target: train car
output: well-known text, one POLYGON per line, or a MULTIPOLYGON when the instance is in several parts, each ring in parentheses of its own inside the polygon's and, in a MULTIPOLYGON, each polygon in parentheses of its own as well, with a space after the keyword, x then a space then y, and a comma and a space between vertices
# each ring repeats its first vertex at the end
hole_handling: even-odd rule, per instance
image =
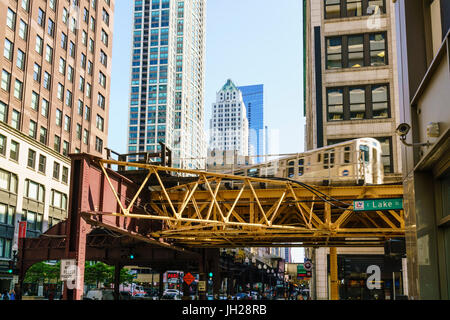
POLYGON ((382 152, 381 146, 378 140, 371 138, 360 138, 320 148, 297 154, 294 154, 259 164, 242 167, 238 169, 226 172, 236 175, 253 177, 284 178, 317 185, 327 185, 331 184, 336 185, 364 185, 383 184, 384 176, 384 171, 381 158, 382 152))

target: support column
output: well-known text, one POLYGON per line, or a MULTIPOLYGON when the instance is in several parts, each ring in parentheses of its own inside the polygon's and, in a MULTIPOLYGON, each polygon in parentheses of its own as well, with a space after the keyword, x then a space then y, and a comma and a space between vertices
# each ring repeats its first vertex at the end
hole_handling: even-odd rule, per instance
POLYGON ((164 271, 160 271, 159 274, 159 295, 160 299, 162 298, 164 290, 164 271))
POLYGON ((115 300, 120 300, 120 275, 122 267, 119 263, 116 263, 115 267, 114 284, 114 292, 115 300))
POLYGON ((335 247, 330 247, 330 272, 331 296, 331 300, 339 300, 339 282, 338 278, 337 257, 337 248, 335 247))
MULTIPOLYGON (((199 282, 201 282, 205 283, 205 287, 207 290, 206 282, 207 284, 206 269, 206 249, 201 249, 201 255, 199 259, 199 282)), ((202 291, 198 290, 198 294, 199 300, 206 300, 206 291, 202 291)))

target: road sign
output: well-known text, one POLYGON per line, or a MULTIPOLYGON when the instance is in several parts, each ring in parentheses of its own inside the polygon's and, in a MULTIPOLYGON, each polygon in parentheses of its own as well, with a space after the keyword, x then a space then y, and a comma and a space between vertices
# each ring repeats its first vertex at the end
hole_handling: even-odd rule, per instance
POLYGON ((22 238, 26 238, 26 236, 27 222, 25 221, 20 221, 19 224, 19 233, 18 235, 19 239, 22 238))
POLYGON ((306 272, 307 272, 304 267, 304 263, 301 263, 297 265, 297 278, 301 278, 306 276, 306 272))
POLYGON ((206 290, 206 281, 199 281, 198 284, 198 291, 203 292, 207 291, 206 290))
POLYGON ((77 274, 76 260, 74 259, 65 259, 61 261, 60 273, 61 281, 72 281, 76 278, 77 274))
POLYGON ((365 200, 357 200, 353 201, 354 212, 355 211, 365 211, 388 210, 396 210, 403 209, 403 199, 399 198, 397 199, 387 199, 365 200))
POLYGON ((191 273, 187 273, 183 278, 184 282, 186 282, 187 285, 191 285, 191 284, 195 279, 195 278, 191 273))
POLYGON ((303 266, 306 271, 311 271, 312 269, 312 265, 311 261, 306 261, 303 266))

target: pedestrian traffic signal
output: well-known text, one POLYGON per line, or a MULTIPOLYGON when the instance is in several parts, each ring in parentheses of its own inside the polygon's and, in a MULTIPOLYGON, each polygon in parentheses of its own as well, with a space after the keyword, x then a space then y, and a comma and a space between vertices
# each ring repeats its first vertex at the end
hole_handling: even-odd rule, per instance
POLYGON ((210 279, 211 278, 213 277, 213 273, 211 271, 209 274, 210 279))
POLYGON ((135 254, 130 254, 129 257, 132 261, 133 260, 135 256, 133 255, 135 254))

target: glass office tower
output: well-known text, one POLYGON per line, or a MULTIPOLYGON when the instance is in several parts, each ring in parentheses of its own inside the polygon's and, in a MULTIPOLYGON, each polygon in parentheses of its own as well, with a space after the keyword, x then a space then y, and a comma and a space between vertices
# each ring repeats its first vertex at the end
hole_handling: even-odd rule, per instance
POLYGON ((204 129, 204 98, 205 20, 206 0, 187 0, 183 1, 159 0, 134 0, 134 20, 132 54, 131 87, 128 139, 128 152, 155 152, 160 150, 159 142, 165 143, 173 152, 174 166, 184 168, 204 168, 206 157, 206 139, 204 129))
MULTIPOLYGON (((264 146, 265 146, 264 139, 265 134, 264 121, 264 100, 263 96, 264 90, 264 86, 261 84, 257 85, 243 86, 237 88, 242 92, 243 99, 247 109, 247 116, 249 123, 249 155, 262 155, 265 153, 264 146)), ((252 160, 256 163, 260 163, 264 158, 256 158, 252 160)))

